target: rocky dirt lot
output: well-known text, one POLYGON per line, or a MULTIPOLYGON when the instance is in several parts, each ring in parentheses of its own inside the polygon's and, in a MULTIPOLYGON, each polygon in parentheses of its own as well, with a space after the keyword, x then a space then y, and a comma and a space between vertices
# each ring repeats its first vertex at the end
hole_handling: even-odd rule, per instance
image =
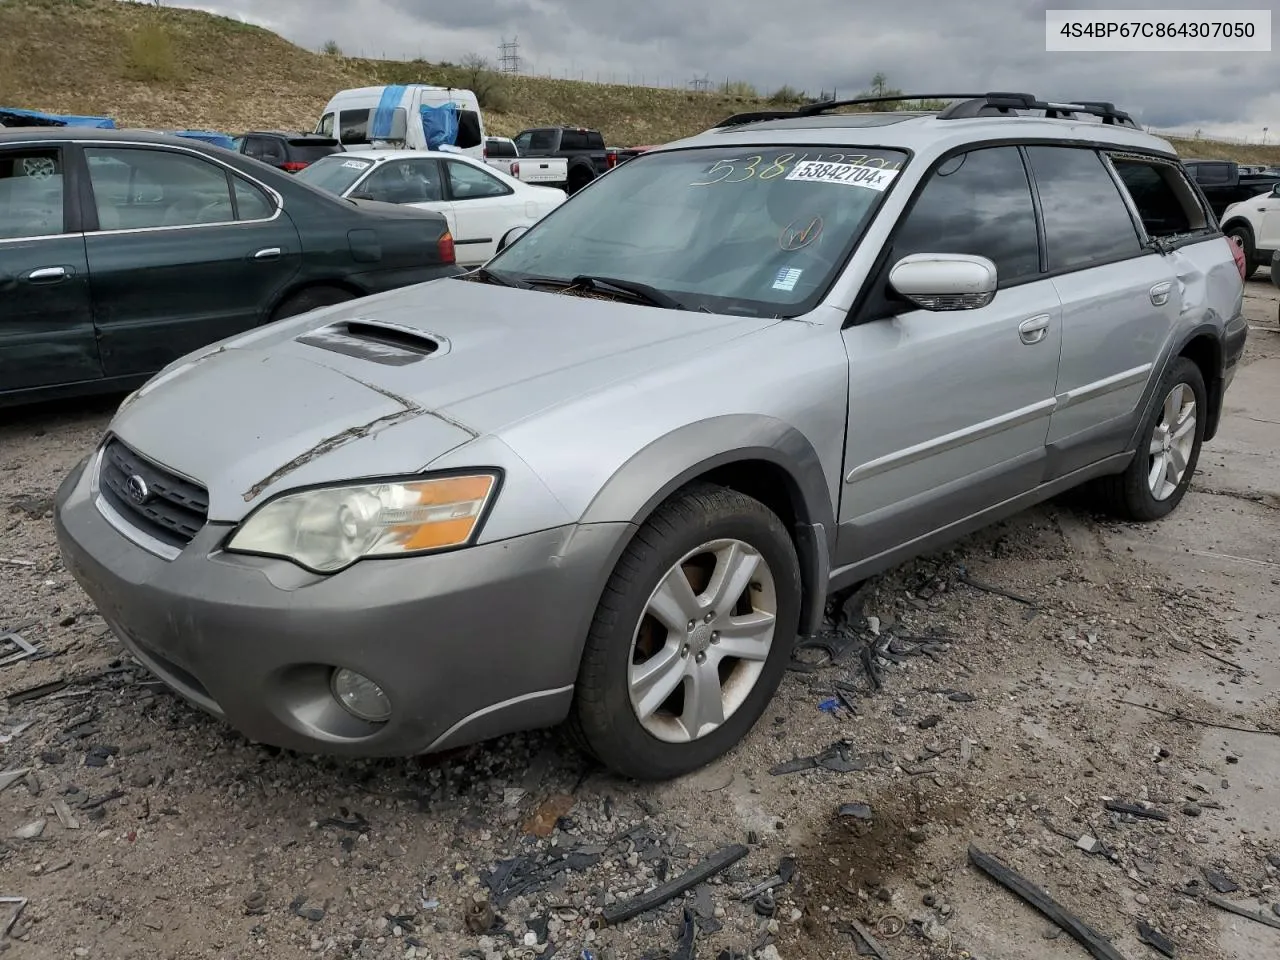
POLYGON ((1222 960, 1280 955, 1280 931, 1209 903, 1215 891, 1280 926, 1280 838, 1273 822, 1280 781, 1280 736, 1280 717, 1279 486, 1280 344, 1275 287, 1251 283, 1249 363, 1233 388, 1223 435, 1203 452, 1199 481, 1174 518, 1149 528, 1102 522, 1074 502, 1053 503, 895 571, 833 611, 832 653, 803 649, 772 708, 745 744, 719 764, 674 784, 637 787, 586 765, 552 733, 521 736, 426 760, 346 763, 257 747, 166 693, 125 655, 59 562, 48 509, 58 482, 99 437, 115 401, 83 402, 3 414, 0 424, 0 625, 39 647, 36 656, 0 667, 0 772, 0 846, 0 894, 28 900, 4 938, 10 907, 0 902, 0 951, 16 958, 563 958, 830 958, 1048 960, 1089 955, 1068 931, 1007 892, 970 859, 988 853, 1046 892, 1124 958, 1158 957, 1162 937, 1183 957, 1222 960), (652 910, 618 921, 628 903, 728 849, 728 868, 652 910), (762 899, 743 896, 777 873, 788 878, 762 899))

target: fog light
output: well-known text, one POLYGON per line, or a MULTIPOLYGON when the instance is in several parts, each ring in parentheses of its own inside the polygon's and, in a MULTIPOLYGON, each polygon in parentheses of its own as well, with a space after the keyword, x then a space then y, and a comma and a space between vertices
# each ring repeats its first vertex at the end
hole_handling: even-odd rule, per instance
POLYGON ((373 723, 382 723, 389 719, 391 714, 391 705, 389 699, 380 687, 366 676, 344 668, 334 670, 331 681, 331 688, 334 696, 345 709, 358 718, 373 723))

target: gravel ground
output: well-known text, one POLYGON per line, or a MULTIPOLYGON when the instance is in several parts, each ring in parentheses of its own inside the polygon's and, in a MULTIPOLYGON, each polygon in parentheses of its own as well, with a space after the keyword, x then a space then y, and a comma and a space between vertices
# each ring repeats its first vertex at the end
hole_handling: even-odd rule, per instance
MULTIPOLYGON (((58 482, 99 437, 116 401, 88 401, 6 413, 0 425, 0 629, 16 628, 47 655, 0 668, 0 770, 30 771, 0 790, 0 893, 29 899, 0 950, 14 957, 199 958, 211 957, 494 958, 821 958, 858 956, 860 922, 886 958, 982 957, 1005 960, 1083 956, 1081 946, 968 864, 970 844, 1015 868, 1131 956, 1157 956, 1136 937, 1139 919, 1176 941, 1180 957, 1234 960, 1219 944, 1221 916, 1197 891, 1226 876, 1245 893, 1275 901, 1280 838, 1239 828, 1226 800, 1242 759, 1238 751, 1200 749, 1201 730, 1118 700, 1214 718, 1221 708, 1175 687, 1169 677, 1188 668, 1226 689, 1257 683, 1235 666, 1263 615, 1216 580, 1180 586, 1135 548, 1145 530, 1098 520, 1069 500, 1044 506, 889 574, 835 618, 840 649, 832 663, 802 653, 766 717, 742 746, 719 764, 673 784, 637 786, 586 764, 552 732, 513 737, 436 758, 355 763, 299 756, 255 745, 171 696, 126 656, 59 561, 48 508, 58 482), (626 922, 603 924, 602 914, 739 843, 746 855, 689 893, 626 922), (794 864, 769 904, 741 899, 753 885, 794 864), (1166 820, 1105 811, 1105 798, 1155 807, 1166 820), (1099 853, 1078 849, 1081 836, 1097 838, 1099 853), (22 691, 55 683, 31 700, 22 691)), ((1253 283, 1250 361, 1280 354, 1274 288, 1253 283)), ((1266 690, 1250 721, 1280 727, 1274 689, 1266 690)))

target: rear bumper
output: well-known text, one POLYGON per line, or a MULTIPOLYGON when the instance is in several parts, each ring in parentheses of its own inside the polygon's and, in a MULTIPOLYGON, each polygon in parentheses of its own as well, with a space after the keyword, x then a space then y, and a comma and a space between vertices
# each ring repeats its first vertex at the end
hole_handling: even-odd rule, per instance
POLYGON ((354 756, 404 756, 467 744, 511 732, 559 723, 569 710, 584 638, 606 578, 631 527, 628 523, 569 526, 436 556, 361 562, 334 576, 316 577, 285 561, 226 554, 219 547, 229 527, 209 524, 173 561, 162 559, 121 536, 95 506, 83 465, 64 481, 56 497, 55 524, 64 562, 120 639, 150 670, 188 701, 223 719, 252 740, 304 752, 354 756), (385 691, 393 706, 390 721, 372 725, 344 711, 329 690, 334 667, 364 673, 385 691))

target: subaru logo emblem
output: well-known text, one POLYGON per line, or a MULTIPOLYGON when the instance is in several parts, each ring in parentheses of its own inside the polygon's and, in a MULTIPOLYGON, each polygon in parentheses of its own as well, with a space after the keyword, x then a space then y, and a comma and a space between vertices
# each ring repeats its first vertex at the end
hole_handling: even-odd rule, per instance
POLYGON ((143 505, 150 499, 151 493, 148 486, 143 477, 135 474, 129 477, 126 483, 126 491, 130 499, 135 503, 139 505, 143 505))

